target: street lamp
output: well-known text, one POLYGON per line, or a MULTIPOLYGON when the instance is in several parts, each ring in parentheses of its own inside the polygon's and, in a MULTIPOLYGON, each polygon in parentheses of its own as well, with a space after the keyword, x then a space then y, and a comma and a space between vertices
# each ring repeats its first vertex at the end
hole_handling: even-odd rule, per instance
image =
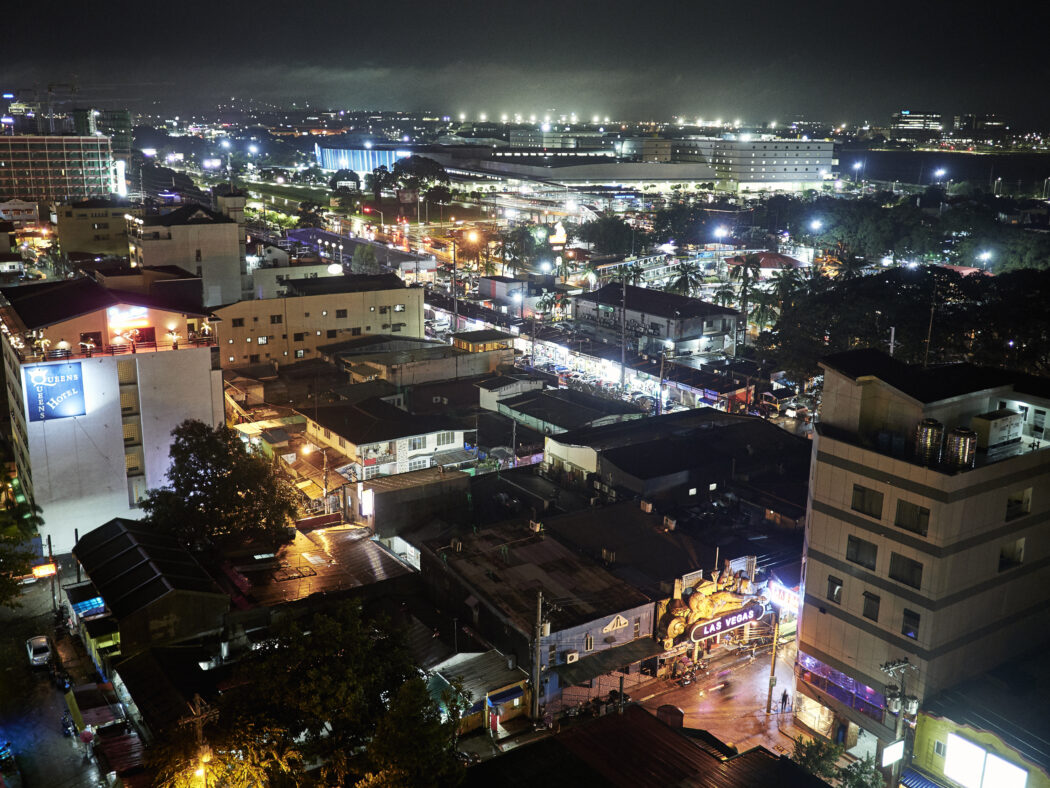
POLYGON ((519 304, 519 319, 523 320, 524 292, 525 284, 523 283, 521 287, 512 294, 512 299, 519 304))
POLYGON ((980 262, 985 264, 986 268, 988 262, 992 257, 992 253, 986 250, 979 253, 977 257, 980 262))
POLYGON ((940 168, 935 171, 934 175, 938 180, 943 178, 946 174, 946 170, 944 168, 940 168))
POLYGON ((810 229, 814 232, 818 232, 822 229, 823 223, 820 219, 815 219, 810 222, 810 229))
POLYGON ((859 173, 863 166, 863 161, 857 161, 852 165, 855 172, 855 184, 859 183, 859 173))
POLYGON ((311 454, 314 450, 318 449, 322 452, 323 460, 323 483, 324 505, 324 513, 329 515, 328 480, 328 472, 327 447, 318 447, 308 443, 302 449, 303 456, 311 454))
POLYGON ((724 226, 719 226, 714 230, 714 234, 716 238, 720 240, 725 238, 729 233, 728 229, 724 226))

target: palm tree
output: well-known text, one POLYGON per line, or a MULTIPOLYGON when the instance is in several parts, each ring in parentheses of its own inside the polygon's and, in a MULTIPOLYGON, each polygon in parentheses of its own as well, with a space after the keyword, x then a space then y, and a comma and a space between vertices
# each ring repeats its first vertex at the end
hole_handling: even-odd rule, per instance
POLYGON ((735 301, 736 295, 735 288, 727 282, 720 285, 713 295, 714 302, 724 307, 735 301))
POLYGON ((561 311, 564 300, 564 294, 547 290, 541 298, 537 300, 536 307, 539 312, 543 314, 547 314, 556 311, 561 311))
POLYGON ((853 254, 848 254, 841 262, 838 269, 838 277, 845 281, 849 281, 860 277, 863 273, 867 265, 853 254))
POLYGON ((773 291, 776 296, 776 301, 778 309, 782 311, 786 303, 788 303, 802 284, 798 269, 794 268, 786 268, 776 272, 772 276, 773 291))
POLYGON ((829 277, 824 272, 821 266, 815 264, 809 268, 808 275, 800 279, 800 285, 803 292, 809 296, 814 296, 825 292, 830 282, 829 277))
POLYGON ((700 288, 703 283, 703 275, 701 270, 697 264, 690 262, 683 262, 678 265, 676 273, 672 276, 672 280, 668 288, 670 290, 688 296, 700 288))
POLYGON ((756 293, 754 299, 754 304, 751 314, 752 322, 761 330, 772 325, 776 320, 778 316, 778 304, 777 295, 774 291, 768 290, 761 290, 756 293))
POLYGON ((749 314, 749 300, 754 283, 760 278, 760 259, 758 254, 746 254, 740 263, 734 266, 730 273, 730 279, 739 282, 739 287, 741 310, 745 320, 743 344, 746 348, 747 334, 747 318, 749 314))

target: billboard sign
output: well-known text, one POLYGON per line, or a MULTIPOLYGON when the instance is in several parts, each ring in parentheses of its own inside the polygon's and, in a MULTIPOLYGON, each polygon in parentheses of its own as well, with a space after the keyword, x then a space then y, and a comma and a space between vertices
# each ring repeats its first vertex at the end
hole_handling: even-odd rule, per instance
POLYGON ((28 366, 23 368, 29 421, 36 422, 84 415, 86 410, 81 367, 80 362, 28 366))
POLYGON ((765 611, 764 605, 760 602, 755 601, 713 620, 696 622, 689 630, 689 638, 694 642, 698 642, 710 637, 723 634, 757 620, 761 618, 765 611))

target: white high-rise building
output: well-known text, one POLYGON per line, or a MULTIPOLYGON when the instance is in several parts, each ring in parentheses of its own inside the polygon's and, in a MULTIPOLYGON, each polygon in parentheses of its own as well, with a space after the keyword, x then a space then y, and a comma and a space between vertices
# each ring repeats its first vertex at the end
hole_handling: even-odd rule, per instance
POLYGON ((0 288, 0 330, 17 475, 17 490, 42 508, 44 545, 50 536, 54 553, 70 552, 78 530, 81 535, 116 517, 139 518, 139 504, 148 489, 163 485, 168 466, 172 429, 185 420, 196 419, 217 426, 223 419, 221 373, 211 367, 212 337, 206 314, 166 305, 160 296, 109 290, 88 278, 0 288))
POLYGON ((804 564, 804 594, 798 640, 796 719, 819 735, 843 742, 854 755, 876 754, 902 731, 926 697, 1000 664, 1046 640, 1050 625, 1050 446, 1045 431, 1050 402, 1050 381, 1014 373, 960 364, 924 368, 909 366, 875 350, 858 350, 825 358, 823 402, 814 440, 804 564), (905 660, 909 663, 894 678, 882 668, 905 660))

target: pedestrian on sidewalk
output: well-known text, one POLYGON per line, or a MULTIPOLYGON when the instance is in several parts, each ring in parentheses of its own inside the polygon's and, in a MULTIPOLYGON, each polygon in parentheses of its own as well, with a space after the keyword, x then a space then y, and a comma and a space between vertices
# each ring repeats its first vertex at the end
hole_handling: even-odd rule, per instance
POLYGON ((788 700, 788 694, 786 688, 782 693, 781 699, 780 710, 783 713, 786 709, 787 704, 788 700))

